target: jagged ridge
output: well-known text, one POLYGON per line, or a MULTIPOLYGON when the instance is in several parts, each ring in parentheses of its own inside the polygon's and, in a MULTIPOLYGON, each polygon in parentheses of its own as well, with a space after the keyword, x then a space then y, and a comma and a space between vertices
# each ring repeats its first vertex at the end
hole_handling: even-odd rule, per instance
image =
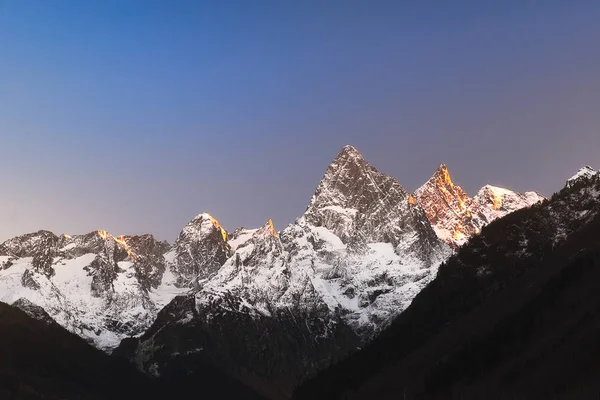
MULTIPOLYGON (((230 234, 210 214, 200 214, 184 227, 173 247, 156 241, 150 236, 115 236, 103 231, 73 237, 40 232, 13 239, 0 246, 0 262, 5 267, 0 272, 1 298, 11 303, 22 298, 41 307, 60 324, 106 350, 111 350, 124 337, 142 335, 154 321, 153 327, 129 352, 146 372, 160 375, 177 368, 172 362, 185 364, 186 356, 210 345, 215 330, 220 333, 219 346, 238 346, 240 339, 232 324, 251 326, 248 321, 264 321, 253 325, 257 333, 267 322, 274 330, 262 337, 259 345, 268 350, 270 342, 281 342, 280 349, 293 346, 300 336, 311 340, 301 341, 306 359, 282 359, 279 371, 252 367, 253 351, 246 343, 248 363, 243 371, 229 371, 260 386, 274 380, 281 382, 281 391, 288 393, 293 385, 326 364, 321 348, 335 349, 325 359, 343 356, 371 338, 390 323, 435 276, 439 265, 451 254, 450 248, 438 238, 418 197, 408 193, 396 179, 380 172, 366 161, 354 147, 345 146, 328 168, 303 215, 279 233, 271 220, 259 229, 239 229, 230 234), (161 336, 167 333, 191 339, 173 341, 161 336), (296 315, 311 319, 298 324, 296 315), (167 311, 156 319, 159 310, 168 305, 167 311), (171 354, 183 354, 181 358, 172 359, 171 354), (166 343, 162 348, 153 345, 157 342, 166 343)), ((435 180, 443 182, 448 192, 455 191, 458 210, 466 199, 451 182, 448 172, 441 170, 435 180)), ((207 360, 226 369, 233 368, 225 353, 216 350, 207 360)), ((483 204, 490 199, 487 187, 477 199, 483 204)))
POLYGON ((442 164, 425 184, 415 191, 415 199, 424 209, 431 224, 439 237, 454 248, 463 244, 471 237, 479 233, 483 227, 493 221, 521 208, 529 207, 545 198, 536 192, 516 193, 506 189, 487 185, 480 189, 475 197, 470 198, 464 190, 453 182, 446 164, 442 164))

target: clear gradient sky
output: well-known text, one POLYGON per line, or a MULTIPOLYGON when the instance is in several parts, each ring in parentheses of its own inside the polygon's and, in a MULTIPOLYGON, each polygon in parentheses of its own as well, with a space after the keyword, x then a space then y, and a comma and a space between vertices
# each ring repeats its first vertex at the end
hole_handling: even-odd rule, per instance
POLYGON ((583 164, 600 165, 600 2, 582 0, 424 1, 266 1, 0 0, 0 239, 40 229, 76 234, 104 228, 115 234, 153 233, 160 239, 174 240, 184 224, 200 212, 210 212, 228 229, 261 225, 270 217, 280 229, 303 212, 327 165, 344 144, 354 144, 378 169, 395 176, 411 192, 427 179, 442 161, 447 164, 456 181, 472 195, 486 182, 520 191, 536 190, 548 196, 583 164))

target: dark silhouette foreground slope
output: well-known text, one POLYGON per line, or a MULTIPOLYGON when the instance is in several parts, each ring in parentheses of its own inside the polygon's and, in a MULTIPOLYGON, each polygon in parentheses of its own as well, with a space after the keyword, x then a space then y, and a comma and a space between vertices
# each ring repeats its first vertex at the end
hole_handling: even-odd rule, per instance
POLYGON ((243 399, 260 399, 254 393, 219 371, 206 368, 201 371, 202 375, 191 377, 184 382, 177 381, 167 382, 151 379, 141 374, 131 365, 116 357, 112 357, 94 348, 82 339, 64 329, 50 319, 44 320, 34 319, 20 309, 0 302, 0 399, 7 400, 70 399, 153 399, 176 398, 189 395, 202 399, 238 398, 243 399))

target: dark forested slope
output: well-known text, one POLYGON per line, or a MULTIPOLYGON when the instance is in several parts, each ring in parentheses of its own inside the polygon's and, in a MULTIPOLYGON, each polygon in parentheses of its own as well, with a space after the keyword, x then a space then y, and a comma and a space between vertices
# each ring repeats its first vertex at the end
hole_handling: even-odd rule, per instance
POLYGON ((95 399, 160 399, 190 395, 205 399, 237 398, 246 399, 258 399, 258 396, 229 377, 213 368, 205 368, 202 375, 195 377, 193 386, 188 382, 173 381, 169 382, 156 381, 142 375, 134 367, 118 357, 112 357, 90 346, 86 341, 62 328, 46 315, 42 320, 40 314, 33 318, 29 315, 44 312, 41 308, 28 304, 19 304, 24 310, 0 302, 0 399, 30 400, 47 399, 95 399))

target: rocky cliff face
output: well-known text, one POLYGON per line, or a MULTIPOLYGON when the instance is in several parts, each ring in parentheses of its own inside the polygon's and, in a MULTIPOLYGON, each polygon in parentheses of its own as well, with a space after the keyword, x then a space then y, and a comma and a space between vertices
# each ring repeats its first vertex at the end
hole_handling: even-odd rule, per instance
POLYGON ((453 182, 446 165, 442 164, 428 181, 415 192, 416 201, 423 207, 430 222, 438 236, 445 242, 454 248, 466 243, 470 237, 479 233, 483 227, 493 221, 521 208, 528 207, 545 199, 536 192, 516 193, 509 190, 489 185, 485 186, 471 199, 464 190, 453 182))
POLYGON ((326 228, 335 235, 345 244, 359 251, 365 248, 365 243, 390 243, 398 256, 411 257, 416 255, 419 260, 439 260, 439 255, 445 251, 429 225, 421 207, 417 205, 413 198, 399 183, 396 178, 383 174, 367 163, 359 152, 351 146, 346 146, 329 166, 315 193, 304 215, 307 223, 313 226, 326 228))
POLYGON ((177 285, 183 287, 196 286, 199 281, 203 281, 214 275, 228 258, 230 254, 230 248, 227 242, 227 233, 211 215, 205 213, 199 215, 186 225, 181 232, 173 248, 166 256, 173 271, 177 278, 177 285))

